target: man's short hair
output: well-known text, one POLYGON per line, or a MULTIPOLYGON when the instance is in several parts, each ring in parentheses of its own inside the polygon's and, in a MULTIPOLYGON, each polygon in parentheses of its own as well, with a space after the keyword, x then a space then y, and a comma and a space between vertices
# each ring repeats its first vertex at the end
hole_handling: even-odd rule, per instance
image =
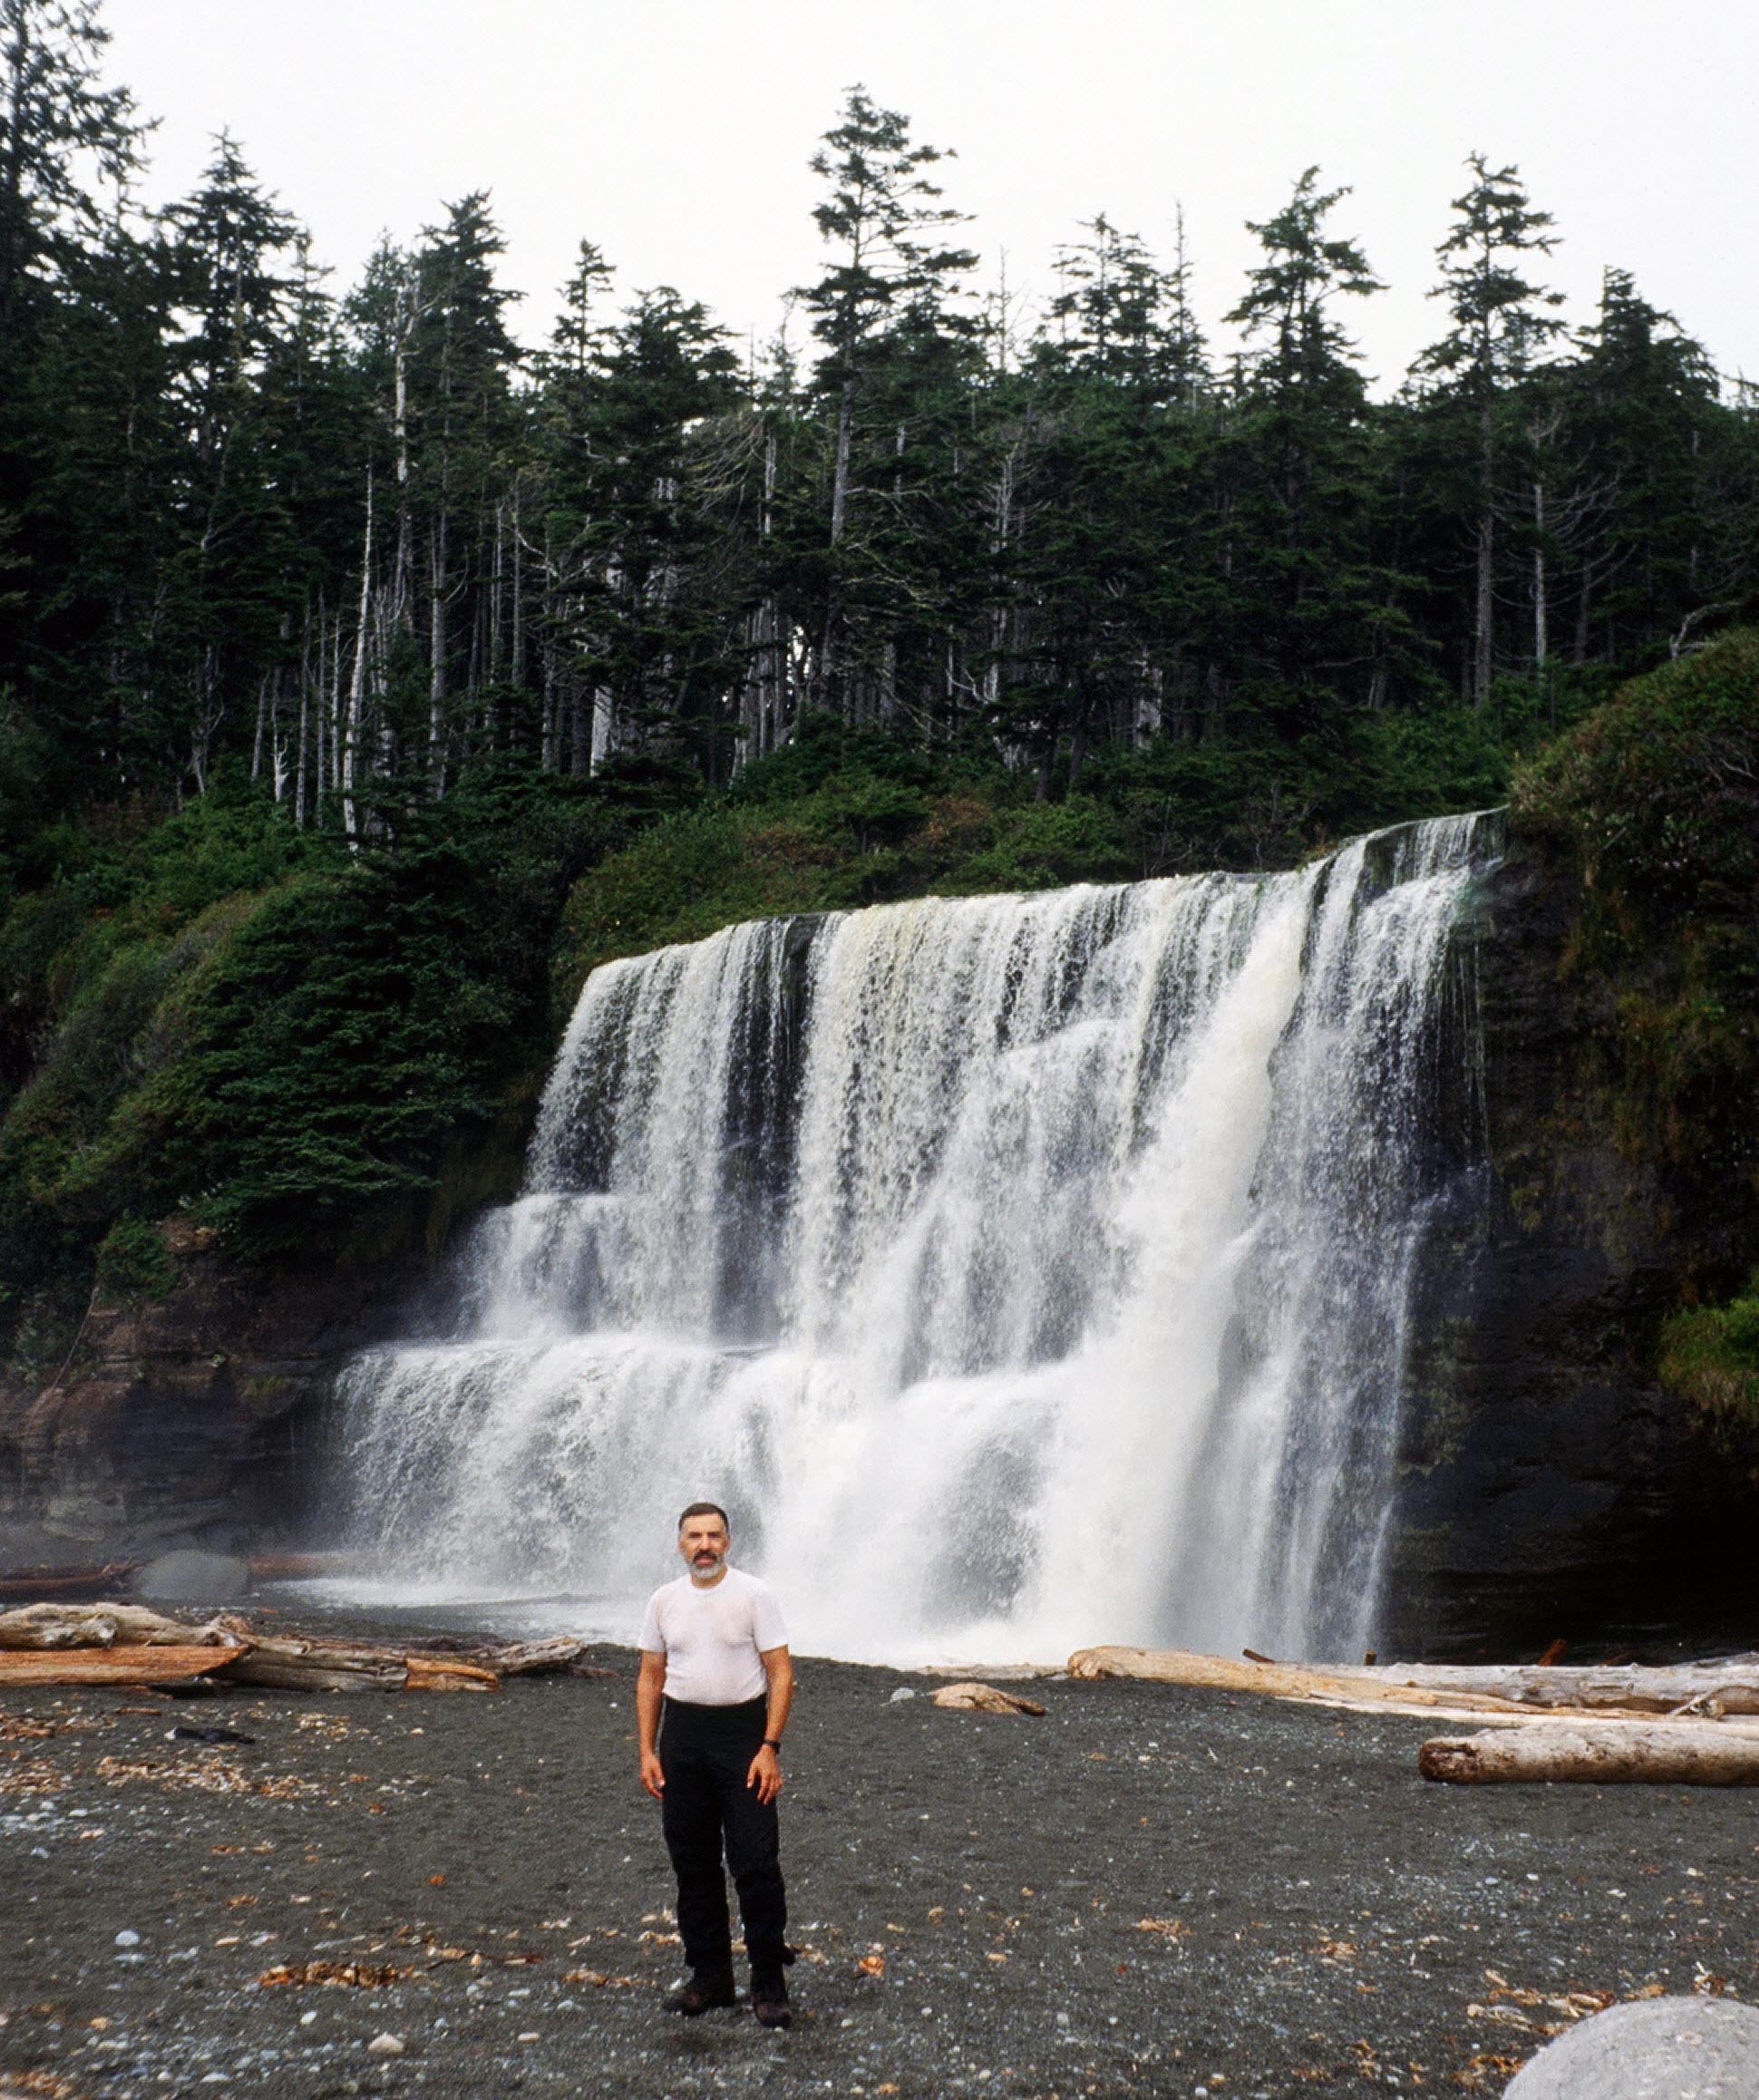
POLYGON ((696 1502, 686 1507, 682 1512, 678 1521, 678 1529, 681 1533, 685 1523, 694 1518, 713 1515, 719 1519, 724 1529, 730 1534, 730 1523, 724 1510, 712 1502, 696 1502))

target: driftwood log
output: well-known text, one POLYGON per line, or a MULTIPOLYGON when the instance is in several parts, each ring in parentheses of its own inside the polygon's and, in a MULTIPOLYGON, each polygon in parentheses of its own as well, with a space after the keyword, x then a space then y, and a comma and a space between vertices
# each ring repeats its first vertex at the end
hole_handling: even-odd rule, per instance
POLYGON ((80 1604, 41 1602, 0 1613, 0 1651, 22 1649, 57 1650, 143 1646, 194 1646, 224 1644, 235 1638, 238 1622, 211 1621, 197 1627, 168 1619, 143 1606, 114 1602, 80 1604))
POLYGON ((493 1691, 503 1677, 579 1668, 587 1644, 570 1636, 534 1642, 437 1642, 414 1648, 317 1635, 256 1634, 244 1619, 226 1614, 199 1627, 170 1619, 142 1606, 109 1601, 86 1603, 41 1601, 0 1613, 0 1683, 85 1683, 166 1681, 213 1671, 218 1680, 282 1689, 328 1693, 378 1690, 493 1691), (199 1668, 170 1659, 199 1648, 203 1658, 199 1668), (141 1658, 142 1649, 155 1650, 151 1667, 141 1658))
POLYGON ((1422 1745, 1418 1767, 1425 1779, 1455 1784, 1545 1783, 1759 1785, 1759 1731, 1712 1722, 1645 1723, 1603 1722, 1494 1729, 1464 1738, 1433 1738, 1422 1745))
POLYGON ((0 1689, 30 1685, 148 1685, 188 1681, 220 1669, 246 1652, 238 1646, 177 1646, 142 1644, 112 1648, 92 1648, 75 1650, 0 1649, 0 1689))
POLYGON ((1046 1711, 1043 1705, 992 1684, 973 1680, 957 1682, 941 1687, 933 1694, 933 1704, 938 1707, 978 1711, 997 1715, 1020 1715, 1041 1716, 1046 1711))
POLYGON ((139 1569, 139 1561, 130 1560, 74 1567, 39 1568, 0 1574, 0 1604, 15 1599, 44 1600, 97 1599, 125 1587, 139 1569))
POLYGON ((291 1691, 345 1692, 402 1689, 407 1677, 406 1658, 402 1650, 375 1644, 277 1634, 252 1637, 241 1654, 220 1673, 223 1680, 291 1691))
POLYGON ((1079 1651, 1068 1661, 1069 1675, 1076 1678, 1130 1677, 1244 1692, 1373 1711, 1482 1713, 1526 1719, 1540 1714, 1579 1714, 1637 1718, 1685 1715, 1759 1714, 1759 1657, 1744 1656, 1714 1663, 1657 1668, 1637 1667, 1388 1665, 1315 1667, 1166 1650, 1104 1647, 1079 1651))
POLYGON ((464 1658, 500 1677, 558 1672, 569 1669, 586 1652, 587 1642, 571 1637, 557 1637, 539 1642, 474 1645, 465 1651, 464 1658))

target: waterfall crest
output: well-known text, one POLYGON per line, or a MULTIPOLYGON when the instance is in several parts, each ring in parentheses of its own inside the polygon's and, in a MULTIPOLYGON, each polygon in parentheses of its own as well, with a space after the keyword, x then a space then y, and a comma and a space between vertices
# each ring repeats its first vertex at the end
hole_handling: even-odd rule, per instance
POLYGON ((1099 1639, 1344 1656, 1371 1638, 1381 1546, 1391 1497, 1413 1274, 1437 1188, 1474 1142, 1458 1071, 1472 1047, 1444 964, 1460 898, 1498 845, 1494 817, 1400 826, 1287 876, 1187 878, 1022 896, 942 899, 743 927, 593 973, 547 1085, 523 1196, 476 1230, 457 1339, 370 1352, 346 1376, 347 1471, 358 1534, 410 1582, 452 1591, 575 1590, 598 1630, 624 1638, 666 1556, 675 1508, 707 1494, 732 1511, 739 1555, 783 1593, 799 1649, 858 1658, 1051 1658, 1099 1639))

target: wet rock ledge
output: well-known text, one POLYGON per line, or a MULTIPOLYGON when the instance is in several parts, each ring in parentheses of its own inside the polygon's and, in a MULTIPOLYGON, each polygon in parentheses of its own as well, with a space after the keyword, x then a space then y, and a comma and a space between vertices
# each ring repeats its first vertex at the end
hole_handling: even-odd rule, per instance
POLYGON ((185 1545, 260 1547, 303 1538, 335 1376, 352 1352, 406 1332, 431 1271, 416 1259, 277 1274, 229 1262, 213 1247, 211 1235, 175 1220, 162 1228, 179 1278, 160 1301, 93 1305, 64 1374, 47 1388, 0 1384, 0 1568, 151 1554, 185 1545))

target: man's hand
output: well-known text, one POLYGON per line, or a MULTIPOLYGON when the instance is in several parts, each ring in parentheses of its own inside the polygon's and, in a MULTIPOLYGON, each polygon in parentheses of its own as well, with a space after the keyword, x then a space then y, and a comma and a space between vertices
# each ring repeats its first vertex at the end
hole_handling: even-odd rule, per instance
POLYGON ((746 1784, 756 1791, 760 1803, 767 1805, 776 1799, 782 1788, 783 1777, 776 1753, 766 1742, 759 1750, 749 1766, 746 1784))
POLYGON ((636 1690, 640 1780, 644 1787, 656 1801, 663 1798, 666 1776, 656 1750, 663 1708, 663 1695, 666 1664, 664 1652, 642 1650, 636 1690))

